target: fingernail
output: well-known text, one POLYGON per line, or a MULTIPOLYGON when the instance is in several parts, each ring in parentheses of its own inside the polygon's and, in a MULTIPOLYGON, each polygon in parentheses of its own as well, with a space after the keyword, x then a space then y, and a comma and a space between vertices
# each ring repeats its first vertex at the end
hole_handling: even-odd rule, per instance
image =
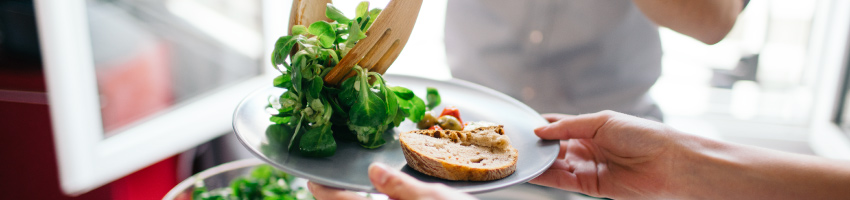
POLYGON ((384 164, 380 163, 372 163, 369 167, 368 171, 370 179, 371 178, 373 178, 372 182, 376 185, 383 185, 389 177, 390 172, 388 168, 389 167, 384 164))
POLYGON ((313 190, 315 190, 317 186, 316 184, 311 181, 308 181, 307 186, 308 184, 308 189, 313 190))
POLYGON ((547 127, 545 126, 541 126, 534 129, 535 134, 536 133, 540 132, 541 131, 547 127))

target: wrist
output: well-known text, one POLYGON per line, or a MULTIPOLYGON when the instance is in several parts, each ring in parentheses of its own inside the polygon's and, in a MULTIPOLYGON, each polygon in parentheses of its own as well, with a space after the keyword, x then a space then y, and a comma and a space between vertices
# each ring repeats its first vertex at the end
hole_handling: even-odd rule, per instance
POLYGON ((674 166, 674 169, 683 170, 677 172, 672 185, 676 186, 675 191, 681 191, 675 194, 677 199, 826 199, 846 198, 850 193, 846 188, 850 186, 850 171, 847 167, 849 163, 845 161, 828 160, 812 156, 788 153, 762 148, 721 142, 689 135, 679 139, 682 143, 682 161, 676 162, 683 166, 674 166))
POLYGON ((736 146, 731 144, 713 140, 693 135, 681 133, 676 139, 678 145, 676 151, 680 152, 678 159, 671 168, 677 171, 671 173, 675 175, 671 183, 671 196, 677 199, 710 199, 721 198, 725 195, 717 195, 723 193, 720 189, 722 184, 729 184, 728 182, 733 180, 735 176, 742 175, 746 171, 743 164, 729 152, 735 151, 736 146))

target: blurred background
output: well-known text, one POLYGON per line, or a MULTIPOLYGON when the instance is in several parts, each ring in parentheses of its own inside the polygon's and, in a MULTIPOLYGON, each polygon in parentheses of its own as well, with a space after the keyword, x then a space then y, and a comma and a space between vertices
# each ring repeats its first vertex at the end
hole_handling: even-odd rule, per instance
MULTIPOLYGON (((820 121, 840 127, 848 125, 844 110, 847 76, 844 62, 830 87, 821 83, 827 64, 827 47, 837 46, 843 58, 847 58, 846 43, 824 39, 836 19, 831 14, 837 1, 825 0, 800 1, 788 0, 750 1, 729 36, 716 45, 707 45, 665 28, 660 28, 664 54, 662 75, 650 92, 665 113, 665 123, 689 133, 716 139, 811 155, 831 154, 813 147, 812 132, 820 121), (828 117, 820 119, 817 107, 827 101, 828 117), (820 96, 824 90, 833 95, 820 96)), ((291 1, 274 0, 84 0, 87 26, 70 28, 87 30, 90 38, 90 57, 93 65, 104 140, 210 96, 224 88, 261 76, 271 68, 268 57, 274 39, 284 34, 291 1)), ((228 161, 252 157, 238 142, 228 129, 208 133, 213 140, 206 140, 149 165, 141 166, 130 174, 76 197, 67 197, 61 190, 53 138, 42 49, 52 47, 48 44, 40 44, 36 6, 32 0, 0 0, 0 120, 0 131, 4 137, 0 146, 0 158, 6 163, 0 167, 0 191, 14 199, 158 199, 181 180, 197 172, 228 161)), ((443 40, 446 6, 446 0, 428 0, 423 4, 412 35, 405 49, 387 73, 408 75, 447 80, 452 77, 447 66, 443 40)), ((337 1, 336 6, 351 14, 358 1, 337 1)), ((384 6, 388 0, 371 0, 372 5, 384 6)), ((220 105, 221 109, 232 110, 233 105, 220 105)), ((820 149, 845 149, 849 147, 828 147, 820 149)), ((847 133, 838 138, 847 141, 847 133)), ((194 113, 199 118, 205 113, 194 113)))

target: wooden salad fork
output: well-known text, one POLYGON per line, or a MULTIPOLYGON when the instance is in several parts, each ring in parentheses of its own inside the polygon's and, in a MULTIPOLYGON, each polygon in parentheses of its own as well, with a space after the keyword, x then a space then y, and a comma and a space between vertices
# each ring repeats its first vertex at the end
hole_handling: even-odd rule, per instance
MULTIPOLYGON (((352 69, 356 65, 381 74, 385 72, 398 56, 408 40, 416 20, 423 0, 391 0, 366 33, 367 37, 358 41, 357 43, 324 78, 325 85, 336 85, 344 79, 355 75, 352 69)), ((330 21, 324 14, 326 5, 331 0, 294 0, 292 13, 290 17, 290 30, 296 24, 308 25, 313 22, 320 20, 330 21)))

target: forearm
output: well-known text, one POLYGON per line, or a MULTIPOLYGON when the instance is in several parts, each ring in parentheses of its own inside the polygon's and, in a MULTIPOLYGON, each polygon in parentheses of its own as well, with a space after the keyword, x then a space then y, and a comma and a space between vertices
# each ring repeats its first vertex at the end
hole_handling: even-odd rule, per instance
POLYGON ((732 28, 739 14, 743 8, 743 2, 740 0, 632 0, 642 12, 658 25, 666 27, 699 40, 708 44, 713 44, 718 42, 724 38, 732 28))
POLYGON ((681 177, 684 197, 700 199, 840 199, 850 197, 850 162, 833 160, 811 156, 783 152, 761 148, 719 142, 703 139, 699 139, 690 146, 690 156, 686 156, 693 165, 686 168, 691 172, 681 177))

